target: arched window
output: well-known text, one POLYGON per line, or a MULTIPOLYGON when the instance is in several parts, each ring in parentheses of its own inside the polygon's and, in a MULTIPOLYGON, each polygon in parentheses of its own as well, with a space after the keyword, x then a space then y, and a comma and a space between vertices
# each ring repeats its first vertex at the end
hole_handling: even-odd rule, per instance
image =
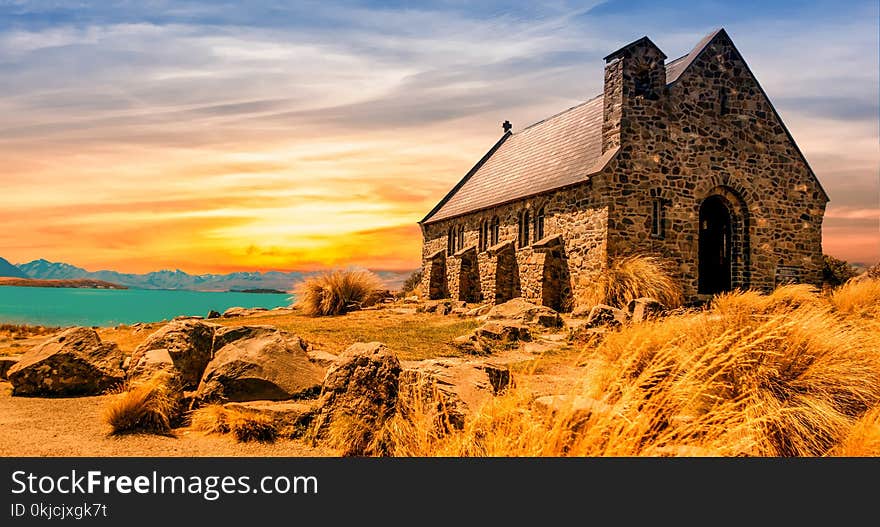
POLYGON ((728 98, 728 92, 727 88, 722 87, 719 91, 719 114, 724 115, 730 113, 729 103, 728 98))
POLYGON ((451 255, 455 252, 454 243, 455 245, 454 227, 449 227, 447 235, 447 255, 451 255))
POLYGON ((494 246, 499 243, 499 237, 500 223, 499 218, 496 216, 492 218, 490 226, 490 245, 494 246))
POLYGON ((459 226, 458 233, 458 239, 456 245, 456 252, 464 248, 464 235, 465 233, 464 226, 459 226))
POLYGON ((536 213, 534 220, 533 241, 536 242, 544 238, 544 222, 545 216, 544 207, 540 207, 536 213))
POLYGON ((484 219, 480 223, 479 230, 478 247, 478 251, 482 252, 486 250, 488 242, 488 221, 484 219))
POLYGON ((530 214, 528 210, 520 212, 518 224, 519 229, 518 236, 518 247, 522 248, 529 244, 530 220, 530 214))

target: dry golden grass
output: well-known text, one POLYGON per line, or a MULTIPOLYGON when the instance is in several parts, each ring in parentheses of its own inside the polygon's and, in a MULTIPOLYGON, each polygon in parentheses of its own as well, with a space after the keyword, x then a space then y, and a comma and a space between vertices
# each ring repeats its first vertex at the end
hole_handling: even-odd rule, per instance
POLYGON ((865 316, 876 318, 880 315, 880 279, 861 278, 856 280, 851 280, 831 292, 830 301, 834 308, 843 313, 849 315, 865 316))
POLYGON ((296 305, 306 314, 312 316, 327 316, 340 315, 361 307, 365 307, 365 303, 373 293, 381 288, 381 280, 374 274, 365 270, 335 270, 308 278, 297 286, 295 292, 297 299, 296 305))
POLYGON ((59 331, 59 327, 50 327, 39 325, 31 325, 11 324, 5 323, 0 325, 0 337, 4 337, 12 339, 23 339, 38 336, 49 336, 59 331))
POLYGON ((844 457, 880 457, 880 407, 876 407, 867 413, 858 421, 852 427, 848 436, 833 450, 832 455, 844 457))
POLYGON ((265 442, 274 442, 278 436, 278 429, 272 419, 267 416, 255 413, 225 408, 219 405, 211 405, 195 410, 191 415, 191 425, 194 429, 216 434, 231 434, 238 442, 248 442, 252 441, 265 442))
MULTIPOLYGON (((516 387, 492 401, 467 420, 462 430, 438 434, 436 410, 430 405, 414 409, 389 422, 382 434, 391 454, 415 456, 781 456, 872 455, 880 439, 877 414, 880 403, 880 332, 875 325, 846 313, 861 313, 873 296, 857 289, 845 293, 854 300, 844 314, 830 301, 805 286, 787 286, 767 296, 751 292, 720 295, 709 309, 636 325, 608 334, 602 342, 585 350, 575 361, 580 365, 579 385, 552 409, 536 405, 528 376, 519 376, 516 387)), ((873 288, 863 284, 853 288, 873 288)))
POLYGON ((163 373, 155 376, 148 381, 132 387, 127 390, 117 394, 106 406, 103 413, 103 419, 111 428, 113 434, 132 433, 142 433, 169 434, 178 410, 177 396, 169 375, 163 373))
POLYGON ((587 307, 599 304, 625 308, 631 300, 643 297, 655 298, 668 308, 677 308, 683 303, 683 295, 679 284, 667 269, 667 264, 656 256, 633 255, 613 260, 604 274, 598 278, 590 281, 575 300, 577 305, 587 307))
POLYGON ((467 334, 482 324, 471 317, 443 316, 427 313, 398 314, 390 309, 355 311, 341 317, 309 317, 298 311, 278 315, 272 314, 226 319, 215 319, 210 321, 229 326, 236 326, 248 324, 267 324, 295 333, 319 349, 338 354, 355 342, 385 342, 401 360, 415 360, 434 357, 460 355, 461 351, 450 345, 455 337, 467 334))

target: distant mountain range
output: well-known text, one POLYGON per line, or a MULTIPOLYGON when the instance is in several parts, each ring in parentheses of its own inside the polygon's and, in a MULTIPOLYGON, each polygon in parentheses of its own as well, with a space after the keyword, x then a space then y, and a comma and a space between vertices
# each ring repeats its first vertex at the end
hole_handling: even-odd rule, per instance
MULTIPOLYGON (((121 273, 116 271, 106 270, 92 272, 66 263, 52 262, 42 259, 32 261, 14 266, 0 257, 0 276, 28 277, 38 279, 95 279, 140 289, 174 289, 208 291, 219 291, 265 289, 275 289, 283 291, 292 291, 295 285, 314 273, 270 271, 266 272, 237 272, 226 274, 210 274, 192 275, 180 270, 163 270, 142 274, 121 273), (20 274, 3 274, 17 272, 20 274)), ((412 271, 395 271, 373 270, 380 278, 389 290, 399 289, 412 271)))
POLYGON ((0 256, 0 277, 27 278, 27 275, 20 269, 6 260, 0 256))

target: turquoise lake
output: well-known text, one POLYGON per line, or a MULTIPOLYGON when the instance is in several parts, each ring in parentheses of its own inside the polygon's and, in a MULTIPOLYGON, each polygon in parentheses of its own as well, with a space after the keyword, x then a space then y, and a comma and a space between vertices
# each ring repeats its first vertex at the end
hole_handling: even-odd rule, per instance
POLYGON ((291 305, 291 294, 238 293, 234 292, 201 292, 177 290, 149 290, 137 289, 115 290, 67 288, 16 287, 4 286, 0 288, 0 323, 8 323, 55 326, 112 326, 123 324, 169 320, 177 316, 207 315, 210 310, 221 312, 232 306, 270 308, 291 305))

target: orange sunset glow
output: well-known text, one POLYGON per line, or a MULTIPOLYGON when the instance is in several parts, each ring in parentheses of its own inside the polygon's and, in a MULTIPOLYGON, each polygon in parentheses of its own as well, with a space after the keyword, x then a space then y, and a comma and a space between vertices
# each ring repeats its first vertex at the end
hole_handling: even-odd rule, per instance
MULTIPOLYGON (((685 51, 716 23, 699 18, 673 21, 642 9, 626 21, 591 7, 518 16, 507 13, 384 9, 362 5, 344 13, 311 8, 307 15, 290 13, 290 26, 222 11, 203 17, 183 11, 163 17, 103 11, 38 23, 24 16, 0 15, 0 223, 0 256, 17 264, 42 257, 83 267, 139 273, 175 267, 193 273, 247 270, 306 270, 349 265, 408 271, 421 265, 419 221, 501 135, 501 122, 509 118, 516 130, 601 93, 603 54, 647 33, 672 57, 685 51)), ((761 19, 739 19, 726 24, 830 196, 824 230, 825 252, 852 262, 880 261, 880 208, 876 7, 869 7, 863 17, 791 20, 787 26, 766 26, 761 19)))

